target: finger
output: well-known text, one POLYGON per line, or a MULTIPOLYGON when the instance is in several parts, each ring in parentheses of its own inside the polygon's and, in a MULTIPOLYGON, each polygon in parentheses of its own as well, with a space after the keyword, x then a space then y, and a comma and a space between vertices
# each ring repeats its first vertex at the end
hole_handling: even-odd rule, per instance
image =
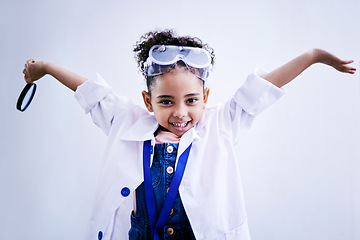
POLYGON ((36 63, 35 62, 35 60, 33 59, 29 59, 27 62, 28 65, 36 63))
POLYGON ((25 81, 28 83, 29 83, 33 82, 31 78, 27 76, 24 76, 25 81))
POLYGON ((345 68, 344 71, 344 72, 348 73, 353 74, 356 72, 356 68, 350 67, 352 68, 347 67, 349 68, 345 68))
POLYGON ((346 65, 354 62, 353 60, 342 60, 341 63, 346 65))

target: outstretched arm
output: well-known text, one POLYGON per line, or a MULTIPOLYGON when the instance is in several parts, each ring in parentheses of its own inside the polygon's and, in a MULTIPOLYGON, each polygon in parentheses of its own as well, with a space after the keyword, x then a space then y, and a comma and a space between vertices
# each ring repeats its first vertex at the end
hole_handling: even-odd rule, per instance
POLYGON ((315 63, 321 63, 329 65, 333 67, 338 71, 351 74, 355 73, 356 69, 348 65, 354 61, 350 60, 345 61, 340 59, 328 52, 324 50, 320 49, 313 49, 297 57, 292 60, 269 73, 262 77, 280 88, 291 81, 306 69, 315 63))
POLYGON ((33 59, 31 59, 26 62, 23 72, 24 74, 24 78, 27 83, 33 82, 41 78, 47 74, 51 75, 60 82, 69 88, 74 91, 76 90, 78 86, 85 82, 87 79, 52 63, 44 61, 36 61, 33 59))

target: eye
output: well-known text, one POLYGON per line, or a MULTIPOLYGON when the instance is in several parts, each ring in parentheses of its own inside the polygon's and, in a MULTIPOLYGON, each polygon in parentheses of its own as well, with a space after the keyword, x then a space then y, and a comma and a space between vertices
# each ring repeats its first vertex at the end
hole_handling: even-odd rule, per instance
POLYGON ((187 100, 186 103, 190 104, 194 104, 199 100, 197 98, 191 98, 187 100))
POLYGON ((162 100, 161 99, 160 104, 165 105, 171 105, 172 103, 172 101, 168 100, 162 100))

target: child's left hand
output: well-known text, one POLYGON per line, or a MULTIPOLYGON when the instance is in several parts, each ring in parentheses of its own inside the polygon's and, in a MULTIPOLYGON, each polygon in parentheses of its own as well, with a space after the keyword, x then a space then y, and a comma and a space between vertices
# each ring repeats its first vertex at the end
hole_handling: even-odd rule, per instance
POLYGON ((337 70, 345 73, 354 74, 357 69, 348 65, 354 61, 352 60, 342 60, 328 52, 324 50, 320 49, 314 49, 309 51, 308 51, 276 69, 262 77, 277 86, 281 87, 290 82, 302 72, 310 66, 315 63, 321 63, 329 65, 333 67, 337 70))
POLYGON ((320 49, 313 49, 316 61, 314 62, 323 63, 333 67, 337 70, 341 72, 352 74, 354 74, 356 70, 357 69, 348 65, 349 64, 355 62, 352 60, 342 60, 328 52, 324 50, 320 49))

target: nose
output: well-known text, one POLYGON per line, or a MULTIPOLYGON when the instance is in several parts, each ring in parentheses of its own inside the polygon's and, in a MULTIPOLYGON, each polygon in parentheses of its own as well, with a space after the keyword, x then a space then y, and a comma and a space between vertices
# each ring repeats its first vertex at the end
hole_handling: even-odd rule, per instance
POLYGON ((172 115, 177 118, 182 118, 187 116, 187 106, 186 108, 185 104, 179 104, 175 106, 174 111, 172 115))

